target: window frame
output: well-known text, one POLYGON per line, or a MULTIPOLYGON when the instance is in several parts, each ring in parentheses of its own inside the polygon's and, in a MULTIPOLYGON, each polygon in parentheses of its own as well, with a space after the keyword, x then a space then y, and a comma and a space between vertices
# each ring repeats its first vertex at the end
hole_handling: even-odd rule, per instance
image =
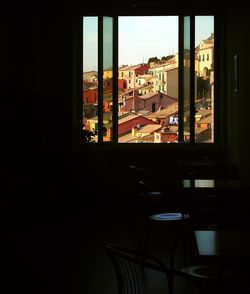
MULTIPOLYGON (((129 10, 116 8, 112 11, 104 11, 100 13, 88 12, 80 12, 78 24, 81 24, 79 30, 81 35, 79 44, 82 46, 82 20, 84 16, 110 16, 114 18, 116 22, 114 30, 116 42, 116 45, 114 54, 118 54, 118 27, 117 25, 119 16, 152 16, 175 15, 181 17, 188 15, 193 16, 191 17, 202 15, 200 16, 213 15, 214 17, 214 34, 215 38, 214 53, 215 62, 214 63, 214 78, 216 82, 214 93, 214 97, 217 97, 214 104, 214 124, 216 127, 214 130, 214 143, 200 143, 196 142, 182 143, 183 142, 169 144, 165 143, 158 144, 152 143, 142 144, 133 144, 114 142, 105 142, 99 141, 96 145, 103 149, 132 150, 181 150, 186 149, 206 151, 225 150, 226 146, 227 129, 226 126, 227 119, 226 114, 226 109, 227 105, 226 100, 226 54, 221 55, 222 49, 221 51, 222 44, 226 44, 225 24, 225 16, 222 10, 217 9, 216 7, 210 8, 192 7, 177 9, 170 9, 165 6, 156 10, 156 8, 140 9, 129 10)), ((81 122, 82 113, 79 118, 79 111, 76 111, 73 115, 73 129, 78 128, 78 131, 74 132, 79 135, 81 134, 81 122)), ((82 63, 82 51, 80 48, 80 54, 77 55, 80 66, 82 63)), ((80 144, 75 144, 76 150, 81 145, 80 138, 74 141, 80 144)), ((82 94, 79 95, 81 101, 74 104, 78 105, 82 105, 82 94)), ((82 84, 78 84, 79 93, 81 93, 82 84)), ((82 77, 82 66, 81 68, 80 75, 82 77)), ((117 67, 117 76, 118 74, 118 64, 117 67)), ((72 111, 76 110, 75 106, 72 111)))

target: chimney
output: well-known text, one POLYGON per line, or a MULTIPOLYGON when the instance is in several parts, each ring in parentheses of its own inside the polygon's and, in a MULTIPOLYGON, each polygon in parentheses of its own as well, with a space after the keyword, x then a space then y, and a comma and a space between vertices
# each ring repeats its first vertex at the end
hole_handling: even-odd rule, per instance
POLYGON ((137 127, 133 127, 132 130, 132 136, 135 137, 137 133, 137 129, 138 131, 137 127))

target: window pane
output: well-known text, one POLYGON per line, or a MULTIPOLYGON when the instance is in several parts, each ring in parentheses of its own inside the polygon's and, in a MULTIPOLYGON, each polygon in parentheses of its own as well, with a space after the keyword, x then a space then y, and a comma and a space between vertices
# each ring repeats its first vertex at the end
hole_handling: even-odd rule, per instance
MULTIPOLYGON (((97 82, 98 74, 97 68, 98 52, 98 17, 84 17, 83 20, 83 88, 82 92, 83 106, 83 127, 87 130, 93 131, 97 131, 98 121, 98 80, 97 82)), ((93 141, 97 140, 97 136, 92 138, 93 141)))
POLYGON ((185 142, 189 142, 190 138, 190 16, 185 16, 184 19, 184 48, 183 55, 184 53, 183 60, 184 64, 183 65, 184 68, 183 73, 183 80, 184 86, 183 84, 184 102, 184 140, 185 142))
POLYGON ((214 16, 195 16, 195 52, 196 74, 197 85, 196 94, 196 101, 195 105, 196 109, 195 126, 195 141, 201 143, 214 143, 214 16))
MULTIPOLYGON (((123 16, 118 19, 118 74, 114 69, 117 65, 113 50, 117 51, 113 42, 117 42, 114 32, 117 24, 112 17, 101 17, 98 25, 98 16, 83 17, 83 128, 97 133, 99 124, 105 128, 99 134, 100 141, 108 142, 118 139, 118 143, 178 143, 178 119, 181 120, 180 136, 184 135, 184 142, 190 142, 190 137, 200 143, 214 143, 214 16, 195 16, 195 21, 189 16, 183 17, 181 32, 181 52, 178 53, 178 16, 123 16), (178 66, 179 58, 178 54, 180 54, 181 67, 180 86, 181 93, 178 93, 178 66), (114 85, 113 78, 116 82, 118 76, 118 82, 114 85), (178 102, 181 108, 178 110, 178 102)), ((95 135, 90 141, 95 142, 99 139, 95 135)))
POLYGON ((113 127, 112 123, 113 109, 113 21, 112 17, 104 17, 103 20, 103 125, 104 129, 103 134, 103 141, 112 141, 112 133, 113 127))
POLYGON ((172 143, 177 142, 178 138, 178 16, 132 16, 130 17, 119 17, 119 39, 118 50, 119 54, 118 59, 119 68, 118 77, 118 90, 119 94, 118 103, 118 142, 123 143, 172 143))

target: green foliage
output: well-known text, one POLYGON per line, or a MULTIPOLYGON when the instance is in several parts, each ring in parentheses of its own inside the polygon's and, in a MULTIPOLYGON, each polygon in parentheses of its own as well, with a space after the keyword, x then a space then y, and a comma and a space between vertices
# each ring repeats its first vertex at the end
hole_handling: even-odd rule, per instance
MULTIPOLYGON (((91 130, 83 129, 82 132, 83 143, 94 143, 96 142, 95 138, 98 134, 98 130, 93 130, 95 129, 91 130)), ((103 127, 103 134, 105 135, 107 131, 106 127, 103 127)))
POLYGON ((159 59, 156 57, 150 57, 148 60, 148 64, 150 64, 152 62, 159 62, 159 59))
POLYGON ((176 55, 169 55, 167 56, 163 56, 161 59, 161 61, 167 61, 174 57, 176 55))
POLYGON ((163 62, 165 62, 169 60, 175 56, 176 55, 167 55, 169 56, 164 56, 160 59, 157 57, 150 57, 148 60, 148 65, 152 62, 158 63, 163 62))
POLYGON ((83 135, 82 139, 83 137, 83 142, 85 143, 94 142, 94 138, 97 134, 97 131, 93 130, 94 131, 87 130, 83 130, 83 135))

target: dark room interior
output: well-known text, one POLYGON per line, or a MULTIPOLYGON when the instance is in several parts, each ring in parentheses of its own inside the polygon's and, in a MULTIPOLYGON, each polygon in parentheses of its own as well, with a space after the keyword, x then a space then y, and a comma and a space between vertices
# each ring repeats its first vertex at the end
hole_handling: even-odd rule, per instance
MULTIPOLYGON (((146 203, 142 201, 136 179, 129 166, 134 165, 142 166, 155 173, 162 189, 172 195, 174 208, 189 213, 194 206, 186 200, 182 202, 171 188, 171 184, 181 178, 186 168, 178 166, 180 162, 196 160, 201 161, 225 162, 237 169, 237 178, 249 183, 242 199, 239 190, 227 190, 228 198, 222 206, 216 205, 220 213, 226 207, 232 210, 238 208, 243 219, 241 224, 248 228, 250 186, 250 131, 248 122, 250 105, 249 82, 250 55, 249 36, 250 16, 246 1, 239 0, 233 4, 212 0, 205 2, 193 0, 154 0, 126 0, 120 1, 110 0, 97 2, 74 0, 52 1, 44 0, 10 1, 1 3, 0 89, 1 95, 1 212, 1 286, 3 294, 20 292, 42 294, 68 293, 97 294, 118 294, 115 273, 104 248, 106 243, 118 243, 136 249, 140 240, 145 213, 159 206, 158 200, 146 203), (82 79, 82 17, 89 16, 145 15, 162 15, 211 14, 216 16, 218 21, 218 53, 217 88, 221 98, 216 109, 220 115, 218 121, 219 128, 216 137, 218 144, 187 144, 183 147, 178 144, 157 144, 153 146, 149 144, 81 143, 82 79), (237 74, 235 67, 235 56, 237 56, 237 74), (234 90, 236 77, 238 89, 234 90)), ((171 227, 161 225, 154 230, 152 225, 148 249, 167 262, 170 253, 171 227)), ((173 208, 163 201, 159 210, 173 208)), ((176 293, 188 293, 177 287, 176 293)), ((176 224, 177 232, 183 227, 176 224)))

